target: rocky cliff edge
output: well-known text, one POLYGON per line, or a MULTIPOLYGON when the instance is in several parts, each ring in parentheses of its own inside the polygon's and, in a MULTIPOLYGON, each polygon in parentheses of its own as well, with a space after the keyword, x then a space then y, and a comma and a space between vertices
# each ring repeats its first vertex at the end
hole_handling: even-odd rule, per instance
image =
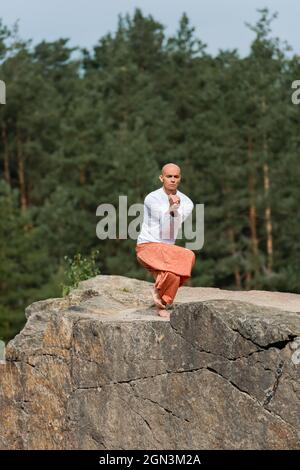
POLYGON ((6 360, 0 364, 0 448, 5 449, 300 449, 300 295, 276 292, 254 291, 237 292, 211 288, 183 287, 179 289, 169 320, 156 315, 151 295, 152 283, 124 277, 100 275, 82 283, 66 297, 36 302, 26 308, 27 323, 23 329, 6 347, 6 360))

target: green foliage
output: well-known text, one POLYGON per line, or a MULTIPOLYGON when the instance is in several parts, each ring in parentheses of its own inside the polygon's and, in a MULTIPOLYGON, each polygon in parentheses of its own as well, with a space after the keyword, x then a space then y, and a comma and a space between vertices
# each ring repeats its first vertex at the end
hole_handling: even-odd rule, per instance
POLYGON ((15 335, 25 323, 24 309, 32 302, 66 294, 81 281, 98 274, 100 264, 102 274, 116 274, 153 281, 151 275, 138 264, 135 255, 135 240, 118 238, 99 241, 96 235, 96 209, 102 203, 109 203, 118 208, 119 196, 127 195, 129 205, 142 202, 146 194, 160 186, 159 175, 161 166, 170 161, 180 164, 182 171, 182 190, 196 203, 205 204, 205 236, 203 249, 198 252, 191 282, 193 286, 211 286, 229 289, 262 289, 300 292, 299 283, 300 250, 298 204, 300 196, 299 184, 300 108, 291 103, 291 82, 300 77, 300 57, 285 54, 290 49, 271 35, 271 24, 276 15, 270 15, 267 9, 260 10, 256 26, 248 25, 254 35, 248 57, 240 58, 236 50, 220 50, 215 58, 206 53, 206 46, 197 35, 186 14, 181 17, 176 34, 167 38, 163 25, 137 9, 132 16, 120 16, 116 32, 102 37, 91 51, 85 50, 75 59, 67 38, 33 45, 20 39, 16 27, 10 32, 0 20, 0 79, 5 81, 7 101, 0 109, 0 336, 6 341, 15 335), (270 270, 270 229, 265 221, 268 212, 272 229, 272 266, 270 270), (85 257, 80 253, 92 253, 101 244, 97 264, 94 255, 85 257))
POLYGON ((80 253, 76 254, 72 257, 65 256, 64 258, 66 265, 65 275, 66 279, 66 284, 62 283, 62 296, 66 295, 74 288, 78 286, 79 282, 83 281, 100 274, 101 272, 97 264, 97 257, 99 254, 99 250, 93 250, 89 256, 84 256, 80 253))

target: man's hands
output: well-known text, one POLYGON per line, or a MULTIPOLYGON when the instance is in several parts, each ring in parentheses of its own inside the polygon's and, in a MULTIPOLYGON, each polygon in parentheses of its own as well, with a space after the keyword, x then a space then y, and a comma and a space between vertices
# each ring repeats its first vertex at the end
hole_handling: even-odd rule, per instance
POLYGON ((180 204, 180 198, 176 195, 169 194, 171 195, 168 196, 170 205, 169 209, 169 213, 170 211, 171 215, 174 215, 174 211, 176 213, 177 210, 180 204))

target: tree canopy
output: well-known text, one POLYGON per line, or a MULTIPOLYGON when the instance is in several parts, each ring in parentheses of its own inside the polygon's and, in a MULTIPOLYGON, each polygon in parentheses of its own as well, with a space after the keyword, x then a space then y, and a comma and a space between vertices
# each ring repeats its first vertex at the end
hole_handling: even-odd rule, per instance
POLYGON ((163 25, 137 8, 133 15, 119 16, 117 32, 104 35, 91 50, 70 47, 66 38, 34 45, 19 38, 17 27, 10 31, 0 20, 0 79, 6 83, 6 105, 0 105, 0 337, 7 340, 16 334, 25 322, 24 308, 34 301, 61 295, 60 285, 63 278, 64 256, 85 255, 99 248, 99 266, 102 274, 116 274, 149 280, 150 276, 136 261, 134 248, 136 241, 131 239, 99 240, 96 235, 96 207, 102 203, 110 203, 118 207, 120 194, 128 196, 128 204, 142 203, 146 194, 161 186, 158 178, 162 165, 170 161, 179 164, 182 170, 181 191, 205 207, 204 246, 199 250, 190 285, 217 287, 228 289, 265 289, 299 293, 300 257, 298 230, 300 223, 297 209, 299 188, 299 139, 300 109, 291 102, 291 83, 300 76, 300 59, 286 43, 272 37, 271 23, 276 18, 266 9, 259 10, 257 24, 248 26, 254 34, 249 56, 241 58, 236 50, 222 50, 214 57, 207 53, 207 46, 197 36, 186 14, 182 14, 176 34, 167 38, 163 25))

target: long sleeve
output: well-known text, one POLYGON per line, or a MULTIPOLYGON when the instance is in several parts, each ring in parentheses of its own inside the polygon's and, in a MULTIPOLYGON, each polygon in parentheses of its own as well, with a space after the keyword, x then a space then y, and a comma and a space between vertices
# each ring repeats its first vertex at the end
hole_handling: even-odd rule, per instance
POLYGON ((189 204, 180 204, 176 211, 174 209, 174 216, 170 215, 169 208, 162 213, 161 220, 161 238, 165 240, 175 240, 177 237, 179 229, 181 225, 186 219, 193 210, 193 203, 189 204))
POLYGON ((194 206, 193 202, 182 193, 179 194, 181 202, 177 210, 174 211, 174 216, 171 215, 169 211, 170 207, 167 194, 161 188, 147 195, 144 200, 144 216, 141 231, 137 243, 152 242, 160 242, 174 244, 178 234, 179 229, 181 225, 192 211, 194 206))
POLYGON ((157 236, 161 241, 167 241, 172 239, 172 230, 177 234, 179 228, 181 223, 181 215, 178 210, 176 212, 173 218, 169 211, 169 204, 163 204, 156 199, 148 195, 144 200, 145 212, 145 222, 149 228, 151 232, 157 236))

